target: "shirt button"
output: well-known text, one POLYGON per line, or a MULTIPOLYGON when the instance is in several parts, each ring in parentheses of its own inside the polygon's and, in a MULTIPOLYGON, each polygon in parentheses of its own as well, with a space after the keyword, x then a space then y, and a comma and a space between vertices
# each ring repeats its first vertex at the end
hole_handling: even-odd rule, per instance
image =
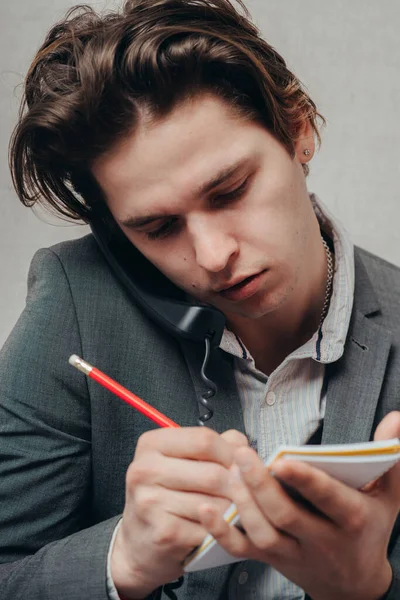
POLYGON ((239 576, 238 578, 238 582, 240 585, 244 585, 247 582, 248 578, 248 574, 246 571, 242 571, 239 576))
POLYGON ((267 396, 266 397, 266 401, 269 406, 273 406, 275 404, 276 400, 276 396, 274 392, 268 392, 267 396))

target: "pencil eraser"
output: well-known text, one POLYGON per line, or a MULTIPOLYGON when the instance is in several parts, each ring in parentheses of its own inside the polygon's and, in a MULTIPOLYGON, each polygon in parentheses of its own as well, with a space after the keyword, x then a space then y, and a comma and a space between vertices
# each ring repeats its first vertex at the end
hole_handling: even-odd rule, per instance
POLYGON ((76 366, 77 362, 79 361, 79 357, 76 355, 74 354, 70 356, 68 361, 72 366, 76 366))

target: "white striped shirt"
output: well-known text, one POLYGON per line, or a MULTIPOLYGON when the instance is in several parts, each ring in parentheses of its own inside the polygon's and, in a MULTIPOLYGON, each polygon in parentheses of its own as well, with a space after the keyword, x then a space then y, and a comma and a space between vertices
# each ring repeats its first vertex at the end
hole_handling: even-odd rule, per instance
MULTIPOLYGON (((310 195, 320 226, 333 240, 335 255, 335 267, 332 291, 328 313, 322 325, 306 343, 293 352, 268 376, 258 370, 251 355, 234 333, 225 328, 220 346, 222 350, 234 356, 234 373, 242 407, 246 434, 262 460, 267 460, 280 444, 305 444, 325 415, 326 393, 324 383, 325 364, 338 360, 343 353, 351 315, 354 296, 354 261, 353 246, 342 226, 334 219, 327 209, 315 195, 310 195)), ((238 564, 233 570, 229 588, 229 600, 303 600, 304 592, 297 586, 271 567, 255 561, 246 561, 238 564)))

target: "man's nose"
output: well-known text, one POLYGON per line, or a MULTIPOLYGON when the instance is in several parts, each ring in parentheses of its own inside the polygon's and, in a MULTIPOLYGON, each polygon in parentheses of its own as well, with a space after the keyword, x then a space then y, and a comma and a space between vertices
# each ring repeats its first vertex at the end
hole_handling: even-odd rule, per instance
POLYGON ((231 232, 214 216, 211 215, 206 218, 199 218, 193 221, 189 227, 189 231, 191 236, 197 264, 204 269, 210 272, 219 272, 226 268, 230 260, 238 251, 238 245, 237 241, 231 232))

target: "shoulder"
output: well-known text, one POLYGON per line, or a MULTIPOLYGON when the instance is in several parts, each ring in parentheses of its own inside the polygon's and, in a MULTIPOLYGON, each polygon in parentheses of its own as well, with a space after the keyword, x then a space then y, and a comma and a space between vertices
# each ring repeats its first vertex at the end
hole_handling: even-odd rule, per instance
POLYGON ((105 261, 98 248, 93 236, 90 234, 81 238, 59 243, 50 247, 37 250, 31 262, 30 269, 30 275, 42 276, 47 275, 53 275, 55 278, 59 272, 67 271, 71 274, 75 272, 79 273, 86 268, 88 277, 91 272, 89 267, 104 268, 106 267, 105 261))
POLYGON ((48 303, 57 304, 61 313, 67 305, 71 305, 80 324, 83 332, 89 325, 98 327, 100 331, 104 331, 105 323, 109 324, 111 328, 113 322, 126 320, 132 325, 143 320, 142 314, 126 292, 103 256, 93 236, 89 234, 79 239, 63 242, 37 251, 32 261, 28 278, 28 303, 34 302, 43 306, 44 299, 48 303))
POLYGON ((128 355, 135 364, 144 368, 143 361, 148 361, 150 355, 157 357, 164 352, 171 352, 171 338, 143 313, 114 273, 98 247, 94 237, 90 234, 79 239, 65 242, 38 251, 33 259, 29 276, 28 307, 35 307, 42 312, 56 314, 61 328, 66 313, 72 313, 80 335, 82 348, 90 349, 90 355, 99 368, 111 367, 116 361, 124 365, 128 355))
POLYGON ((48 250, 58 256, 62 262, 76 261, 78 257, 82 258, 86 260, 104 262, 104 260, 96 242, 92 234, 89 234, 77 239, 61 242, 51 246, 48 250))
POLYGON ((362 261, 369 275, 377 279, 375 283, 381 286, 390 283, 393 288, 393 292, 399 294, 400 292, 400 267, 366 250, 356 246, 356 254, 358 254, 362 261))
POLYGON ((395 343, 400 347, 400 324, 399 320, 400 308, 400 268, 389 262, 363 249, 355 248, 355 303, 358 307, 363 306, 371 309, 362 312, 371 314, 375 323, 392 332, 395 343))
POLYGON ((93 268, 107 270, 107 264, 100 251, 93 236, 89 234, 77 239, 61 242, 48 248, 43 248, 37 251, 33 259, 33 264, 38 264, 45 267, 54 265, 58 263, 61 267, 71 275, 75 272, 81 273, 85 268, 89 277, 93 268))
POLYGON ((378 301, 385 309, 400 310, 400 268, 384 259, 363 249, 357 247, 355 250, 356 258, 356 279, 357 277, 357 266, 360 267, 360 262, 362 263, 378 301))
POLYGON ((71 294, 75 296, 81 296, 89 292, 94 296, 101 290, 120 294, 122 290, 120 285, 103 256, 93 236, 89 234, 81 238, 59 243, 48 248, 43 248, 37 251, 32 260, 28 280, 29 291, 33 287, 42 287, 53 288, 58 285, 67 285, 71 294))

